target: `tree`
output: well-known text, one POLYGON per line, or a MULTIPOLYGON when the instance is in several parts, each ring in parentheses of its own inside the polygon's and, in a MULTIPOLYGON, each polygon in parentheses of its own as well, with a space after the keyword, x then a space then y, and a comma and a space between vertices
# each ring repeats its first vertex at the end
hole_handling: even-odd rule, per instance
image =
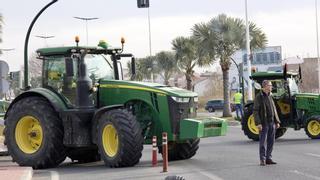
POLYGON ((157 66, 159 70, 159 74, 164 80, 164 84, 169 85, 169 80, 173 73, 177 71, 177 63, 176 61, 174 52, 164 51, 163 51, 156 54, 156 58, 157 66))
POLYGON ((144 74, 141 68, 140 61, 138 61, 140 60, 136 61, 135 66, 136 70, 134 78, 132 75, 131 62, 128 62, 127 65, 129 72, 130 76, 131 76, 130 80, 138 81, 142 81, 144 77, 144 74))
POLYGON ((210 65, 212 62, 208 55, 204 54, 193 37, 178 37, 172 41, 173 49, 175 51, 175 55, 177 62, 179 70, 183 72, 185 76, 187 83, 187 88, 188 90, 192 90, 192 78, 194 73, 194 69, 197 65, 201 67, 210 65))
MULTIPOLYGON (((250 58, 251 62, 253 59, 253 54, 255 50, 260 49, 265 47, 267 43, 267 38, 266 36, 261 29, 257 27, 255 23, 250 22, 249 25, 249 32, 251 40, 250 41, 250 46, 251 54, 250 58)), ((245 49, 245 42, 243 42, 242 49, 245 49)))
POLYGON ((145 58, 138 59, 140 65, 140 69, 143 74, 143 78, 145 79, 154 80, 156 78, 156 74, 158 74, 159 70, 156 65, 156 57, 154 56, 149 56, 145 58))
MULTIPOLYGON (((245 27, 244 23, 241 19, 228 17, 224 14, 221 14, 216 17, 212 19, 207 23, 202 23, 194 25, 193 30, 193 35, 204 53, 215 59, 218 59, 223 73, 224 105, 223 116, 226 117, 231 116, 230 108, 229 85, 229 71, 231 63, 231 57, 236 51, 245 48, 245 27)), ((265 47, 267 41, 266 36, 254 23, 250 23, 250 29, 251 41, 250 43, 253 49, 265 47)))
POLYGON ((33 53, 29 59, 29 74, 31 87, 35 88, 36 87, 41 87, 42 83, 42 69, 43 61, 39 59, 37 59, 37 54, 33 53))

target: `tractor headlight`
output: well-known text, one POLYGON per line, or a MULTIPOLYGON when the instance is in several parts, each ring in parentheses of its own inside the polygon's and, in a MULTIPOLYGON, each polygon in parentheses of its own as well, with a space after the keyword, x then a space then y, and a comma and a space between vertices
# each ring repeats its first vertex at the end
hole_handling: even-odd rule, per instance
POLYGON ((183 103, 188 103, 190 100, 190 98, 182 97, 173 97, 172 95, 172 99, 176 101, 176 102, 183 103))

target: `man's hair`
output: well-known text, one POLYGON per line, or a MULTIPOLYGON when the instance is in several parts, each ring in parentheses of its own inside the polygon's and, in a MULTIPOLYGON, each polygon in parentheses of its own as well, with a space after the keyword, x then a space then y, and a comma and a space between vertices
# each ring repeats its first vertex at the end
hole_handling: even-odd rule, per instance
POLYGON ((262 85, 263 88, 267 86, 269 83, 270 85, 270 81, 268 80, 263 80, 262 85))

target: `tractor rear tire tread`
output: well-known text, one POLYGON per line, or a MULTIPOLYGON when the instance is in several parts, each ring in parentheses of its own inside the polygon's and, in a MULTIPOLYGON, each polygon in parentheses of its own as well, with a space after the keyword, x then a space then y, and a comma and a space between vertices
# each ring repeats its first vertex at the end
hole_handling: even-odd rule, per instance
POLYGON ((139 123, 133 115, 128 111, 124 109, 114 109, 116 110, 111 110, 104 113, 100 118, 98 123, 97 132, 97 143, 99 148, 99 152, 106 165, 110 167, 128 167, 133 166, 138 163, 142 155, 143 145, 144 140, 142 135, 142 131, 139 123), (119 148, 117 154, 113 157, 108 157, 104 151, 102 140, 102 131, 107 123, 112 123, 115 127, 117 131, 119 140, 119 148))
POLYGON ((13 161, 18 163, 21 166, 30 166, 36 169, 50 168, 55 167, 65 160, 66 156, 66 149, 63 143, 63 127, 62 122, 57 113, 51 105, 47 100, 41 97, 27 97, 22 99, 15 103, 9 111, 6 120, 5 137, 9 153, 12 157, 13 161), (31 115, 36 117, 39 121, 41 125, 43 132, 43 140, 40 148, 36 152, 31 154, 27 154, 20 150, 17 144, 15 137, 15 129, 18 122, 22 117, 27 115, 31 115))
POLYGON ((308 129, 308 125, 310 121, 315 120, 317 120, 320 124, 320 116, 313 116, 311 117, 306 120, 305 126, 304 130, 305 128, 305 132, 309 138, 314 139, 320 139, 320 134, 316 135, 316 136, 311 134, 308 129))
MULTIPOLYGON (((198 138, 196 139, 192 139, 188 140, 184 143, 180 143, 170 142, 167 144, 169 145, 168 150, 168 160, 171 161, 188 159, 192 158, 196 153, 199 148, 200 139, 198 138)), ((162 148, 163 147, 159 146, 159 153, 163 154, 162 153, 162 148)))
POLYGON ((241 125, 242 125, 242 129, 245 135, 250 139, 255 140, 253 141, 258 141, 259 139, 259 135, 257 135, 251 132, 248 126, 248 120, 250 116, 253 112, 253 104, 249 106, 247 112, 245 109, 244 114, 244 118, 242 118, 241 125))

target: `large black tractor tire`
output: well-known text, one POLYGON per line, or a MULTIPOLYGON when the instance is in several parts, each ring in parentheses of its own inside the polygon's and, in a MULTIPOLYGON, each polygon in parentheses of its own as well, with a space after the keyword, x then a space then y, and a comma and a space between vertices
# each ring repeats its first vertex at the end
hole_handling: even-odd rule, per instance
POLYGON ((49 102, 45 99, 40 97, 27 97, 20 100, 14 104, 8 113, 5 122, 6 123, 5 134, 6 142, 9 153, 12 157, 13 161, 17 162, 21 166, 30 166, 35 169, 50 168, 55 167, 65 160, 66 156, 66 149, 63 143, 63 134, 64 136, 62 120, 58 117, 58 113, 53 108, 49 102))
POLYGON ((69 149, 67 155, 72 161, 77 161, 79 163, 87 163, 99 161, 101 160, 99 153, 97 148, 86 149, 82 149, 76 148, 74 149, 69 149))
POLYGON ((305 127, 305 131, 309 138, 310 137, 312 139, 320 139, 320 117, 318 116, 314 116, 310 118, 306 121, 305 127))
MULTIPOLYGON (((169 142, 168 145, 168 160, 171 161, 188 159, 192 158, 196 153, 199 148, 200 139, 198 138, 196 139, 192 139, 185 141, 187 142, 181 143, 169 142)), ((162 146, 159 146, 159 153, 163 154, 162 150, 162 146)))
POLYGON ((167 180, 185 180, 185 178, 181 176, 174 175, 172 176, 168 176, 164 179, 167 180))
POLYGON ((253 105, 251 105, 247 108, 245 108, 244 115, 244 116, 241 123, 242 125, 242 129, 245 135, 250 139, 255 140, 253 141, 258 141, 259 139, 259 132, 256 126, 255 125, 253 115, 253 105))
POLYGON ((277 139, 283 136, 287 130, 287 128, 283 128, 281 127, 276 130, 275 138, 277 139))
POLYGON ((105 112, 98 120, 97 133, 97 143, 100 155, 106 165, 110 167, 127 167, 136 165, 139 161, 142 155, 143 145, 144 140, 142 135, 142 131, 139 123, 136 119, 131 113, 124 109, 116 109, 105 112))
MULTIPOLYGON (((242 129, 244 133, 248 138, 253 140, 255 141, 259 141, 259 131, 254 122, 254 119, 252 110, 253 106, 249 107, 247 109, 244 113, 244 117, 242 120, 242 129)), ((275 138, 277 139, 284 135, 287 130, 287 128, 283 128, 281 127, 276 130, 275 138)))

